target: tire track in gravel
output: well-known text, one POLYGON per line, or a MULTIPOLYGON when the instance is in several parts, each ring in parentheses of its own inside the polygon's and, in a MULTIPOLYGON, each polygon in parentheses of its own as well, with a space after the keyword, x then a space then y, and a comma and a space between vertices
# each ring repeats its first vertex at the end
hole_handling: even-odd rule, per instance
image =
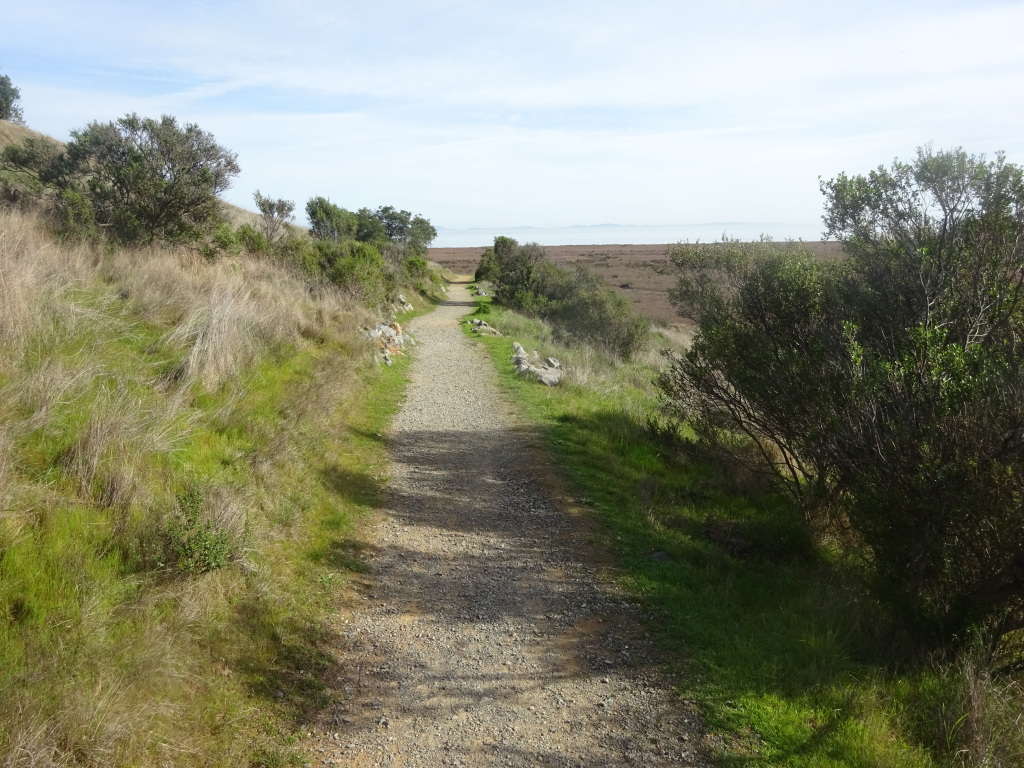
POLYGON ((560 490, 536 435, 518 421, 498 389, 496 375, 484 349, 462 333, 458 322, 473 306, 466 287, 455 284, 449 300, 408 328, 418 341, 407 398, 390 431, 392 465, 386 507, 372 535, 375 546, 362 603, 350 617, 339 620, 339 703, 323 714, 304 746, 312 765, 413 768, 507 766, 627 766, 704 765, 699 721, 691 705, 678 699, 648 657, 649 643, 638 629, 641 617, 598 576, 584 523, 560 490))

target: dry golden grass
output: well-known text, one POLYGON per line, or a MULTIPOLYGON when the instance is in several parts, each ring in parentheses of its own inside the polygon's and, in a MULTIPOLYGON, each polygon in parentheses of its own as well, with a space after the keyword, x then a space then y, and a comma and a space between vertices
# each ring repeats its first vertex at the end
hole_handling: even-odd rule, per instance
POLYGON ((25 138, 44 138, 49 139, 55 143, 62 143, 57 140, 26 127, 4 120, 0 120, 0 150, 9 144, 22 142, 25 138))
POLYGON ((273 665, 276 612, 285 611, 290 568, 275 542, 301 539, 309 524, 294 510, 317 482, 301 453, 301 440, 323 420, 324 408, 342 402, 356 389, 355 370, 373 354, 358 329, 371 320, 369 313, 329 287, 312 285, 277 262, 240 258, 211 262, 179 249, 105 250, 95 246, 58 244, 31 214, 0 209, 0 553, 0 766, 200 765, 245 763, 252 747, 221 727, 226 718, 242 718, 238 703, 247 701, 244 687, 210 665, 245 649, 273 665), (177 574, 172 563, 155 566, 179 490, 193 483, 202 488, 202 524, 225 534, 233 550, 232 567, 208 573, 177 574), (250 630, 229 629, 240 595, 270 613, 250 630), (279 369, 302 355, 301 395, 279 369), (314 363, 322 353, 331 365, 322 369, 314 363))

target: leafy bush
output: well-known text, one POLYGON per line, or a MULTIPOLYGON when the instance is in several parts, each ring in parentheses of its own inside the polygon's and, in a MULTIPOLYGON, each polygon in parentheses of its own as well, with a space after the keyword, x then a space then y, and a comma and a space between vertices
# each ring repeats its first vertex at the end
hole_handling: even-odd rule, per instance
POLYGON ((617 295, 581 265, 573 272, 563 269, 549 260, 543 248, 535 243, 520 246, 513 238, 497 237, 493 248, 483 252, 476 274, 476 280, 487 279, 494 282, 494 299, 506 307, 530 316, 546 319, 554 325, 559 336, 595 346, 627 360, 643 349, 649 337, 649 326, 647 321, 635 314, 628 300, 617 295))
POLYGON ((7 75, 0 75, 0 119, 24 125, 24 118, 21 106, 17 103, 20 99, 20 90, 12 84, 11 78, 7 75))
POLYGON ((378 249, 371 244, 355 241, 348 241, 337 244, 319 241, 316 245, 320 258, 320 268, 324 276, 353 295, 359 297, 366 306, 372 307, 384 304, 396 289, 397 283, 393 274, 389 272, 386 264, 378 249))
POLYGON ((649 323, 634 312, 628 299, 617 294, 607 287, 599 286, 592 290, 576 292, 561 305, 554 319, 561 334, 603 349, 625 360, 630 359, 645 347, 649 338, 649 323))
POLYGON ((171 518, 166 527, 167 552, 170 561, 181 571, 192 574, 200 574, 219 569, 229 564, 232 553, 231 541, 227 531, 214 527, 211 521, 203 518, 204 497, 201 489, 192 486, 177 495, 177 514, 171 518))
POLYGON ((495 281, 500 273, 499 265, 493 248, 487 248, 483 253, 474 275, 474 280, 479 283, 484 281, 491 282, 495 281))
POLYGON ((237 255, 241 253, 242 247, 237 235, 226 222, 222 222, 209 236, 206 241, 201 243, 199 250, 202 255, 208 258, 214 258, 221 255, 237 255))
POLYGON ((4 165, 34 180, 43 188, 61 196, 68 193, 85 197, 92 207, 96 224, 105 228, 122 243, 148 243, 159 240, 177 242, 198 240, 221 222, 219 194, 228 188, 239 169, 235 154, 218 145, 212 136, 193 124, 179 126, 175 118, 164 115, 159 121, 132 114, 108 123, 93 122, 84 129, 72 132, 72 138, 62 151, 39 139, 28 139, 19 147, 7 147, 3 154, 4 165))
POLYGON ((95 211, 89 198, 80 191, 72 189, 65 189, 57 197, 55 202, 54 211, 56 222, 56 229, 66 237, 83 240, 93 238, 98 234, 95 217, 95 211))
POLYGON ((861 177, 840 176, 823 184, 828 232, 842 240, 849 260, 833 265, 769 243, 676 248, 671 255, 683 274, 672 297, 682 313, 699 320, 699 333, 687 354, 671 357, 661 385, 678 413, 689 419, 703 438, 724 447, 750 440, 807 509, 841 511, 829 521, 846 527, 846 540, 864 553, 876 595, 908 639, 921 648, 959 646, 977 629, 996 637, 1024 625, 1024 529, 1019 525, 1024 486, 1024 396, 1021 341, 1024 337, 1024 252, 1024 182, 1021 170, 999 156, 991 163, 958 150, 934 153, 926 148, 911 165, 898 162, 861 177))
POLYGON ((430 270, 429 265, 426 259, 418 256, 409 256, 402 262, 403 270, 407 276, 413 279, 422 279, 430 276, 430 270))
POLYGON ((269 242, 273 242, 278 236, 287 230, 288 223, 292 220, 295 207, 294 202, 282 199, 273 199, 261 194, 258 189, 254 193, 254 201, 261 215, 261 222, 262 233, 269 242))
POLYGON ((247 253, 259 255, 269 253, 271 245, 270 241, 264 233, 257 230, 251 224, 243 224, 236 230, 235 235, 238 242, 247 253))
POLYGON ((356 235, 357 221, 355 214, 330 202, 326 197, 318 196, 307 201, 306 210, 309 226, 310 236, 317 240, 323 240, 336 243, 348 239, 354 239, 356 235))

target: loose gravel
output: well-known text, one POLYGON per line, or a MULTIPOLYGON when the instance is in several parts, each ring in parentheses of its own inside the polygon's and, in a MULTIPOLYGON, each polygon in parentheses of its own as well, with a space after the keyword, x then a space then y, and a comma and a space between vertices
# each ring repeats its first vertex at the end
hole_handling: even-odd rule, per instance
POLYGON ((452 285, 449 300, 408 328, 418 342, 407 399, 391 430, 392 465, 386 509, 371 536, 376 550, 355 612, 337 620, 343 642, 338 654, 337 704, 305 733, 304 747, 312 765, 411 768, 506 766, 647 766, 704 765, 702 728, 692 703, 679 699, 651 660, 639 612, 601 578, 585 521, 558 485, 536 435, 517 418, 499 390, 486 350, 460 332, 459 321, 473 305, 464 286, 452 285))

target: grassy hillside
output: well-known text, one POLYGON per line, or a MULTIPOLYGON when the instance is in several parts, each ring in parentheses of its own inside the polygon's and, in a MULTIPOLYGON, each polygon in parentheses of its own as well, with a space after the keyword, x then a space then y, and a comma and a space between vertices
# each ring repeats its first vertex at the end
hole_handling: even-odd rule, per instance
POLYGON ((60 143, 57 139, 53 139, 23 126, 4 120, 0 120, 0 150, 9 144, 22 142, 25 138, 49 138, 56 143, 60 143))
POLYGON ((359 328, 375 318, 329 285, 316 287, 271 260, 239 257, 209 262, 188 251, 60 245, 31 216, 9 211, 0 213, 0 699, 0 765, 283 765, 290 759, 282 749, 297 719, 325 704, 319 683, 332 633, 326 620, 358 565, 356 523, 374 503, 386 464, 378 434, 401 396, 402 366, 378 367, 359 328))

